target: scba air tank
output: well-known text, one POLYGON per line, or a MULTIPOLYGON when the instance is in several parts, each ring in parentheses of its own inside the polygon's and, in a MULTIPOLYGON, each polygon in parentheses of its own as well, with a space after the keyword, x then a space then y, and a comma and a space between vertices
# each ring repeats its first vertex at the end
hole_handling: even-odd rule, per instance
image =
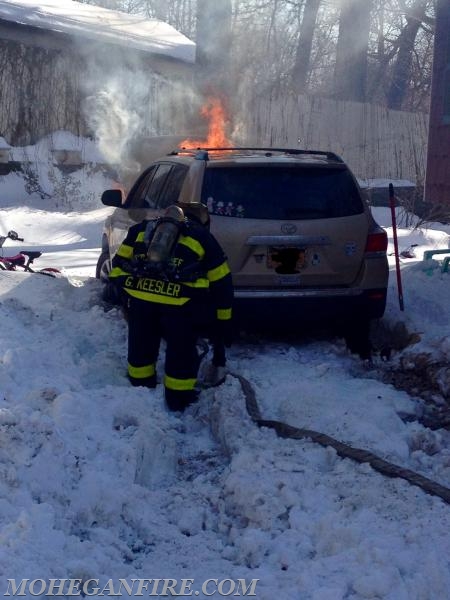
POLYGON ((153 263, 164 263, 168 261, 179 236, 181 226, 184 221, 184 214, 182 209, 175 205, 168 207, 164 215, 156 225, 148 247, 147 256, 148 260, 153 263))

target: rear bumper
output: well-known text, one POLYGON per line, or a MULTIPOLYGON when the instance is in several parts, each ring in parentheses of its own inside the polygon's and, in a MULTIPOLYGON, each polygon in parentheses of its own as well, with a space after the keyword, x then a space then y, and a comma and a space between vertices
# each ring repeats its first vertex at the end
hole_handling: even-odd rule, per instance
POLYGON ((235 298, 252 300, 267 299, 275 299, 294 298, 298 299, 315 298, 351 298, 364 295, 364 291, 359 289, 321 289, 301 290, 285 289, 279 290, 243 289, 235 288, 235 298))
POLYGON ((386 288, 368 290, 354 289, 334 289, 288 290, 255 290, 235 288, 235 294, 234 313, 238 321, 247 319, 254 320, 279 318, 283 320, 298 321, 312 321, 328 319, 361 318, 373 319, 382 317, 385 311, 387 290, 386 288))

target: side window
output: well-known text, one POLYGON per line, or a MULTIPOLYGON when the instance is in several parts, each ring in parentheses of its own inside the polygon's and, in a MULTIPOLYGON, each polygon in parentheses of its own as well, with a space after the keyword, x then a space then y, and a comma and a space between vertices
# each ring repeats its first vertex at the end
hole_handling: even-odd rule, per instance
POLYGON ((184 180, 188 171, 187 167, 180 165, 174 165, 171 170, 166 180, 164 187, 157 203, 158 208, 165 208, 177 202, 179 197, 184 180))
POLYGON ((151 180, 150 185, 146 189, 143 198, 145 206, 152 208, 156 208, 158 205, 158 199, 161 192, 165 184, 167 176, 172 167, 170 164, 160 163, 162 164, 157 165, 156 170, 151 180))
POLYGON ((145 206, 145 202, 146 192, 151 182, 156 171, 156 167, 152 167, 145 175, 144 174, 139 182, 139 180, 135 183, 126 199, 126 208, 142 208, 145 206))

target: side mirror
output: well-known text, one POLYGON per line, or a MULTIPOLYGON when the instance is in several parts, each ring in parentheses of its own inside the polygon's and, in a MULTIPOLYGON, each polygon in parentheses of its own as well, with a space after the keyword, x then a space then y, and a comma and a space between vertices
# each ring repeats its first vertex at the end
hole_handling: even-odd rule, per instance
POLYGON ((121 190, 115 189, 111 189, 103 192, 101 199, 102 204, 118 208, 122 208, 122 194, 121 190))
POLYGON ((11 240, 18 240, 18 233, 16 231, 12 230, 10 230, 7 235, 11 240))

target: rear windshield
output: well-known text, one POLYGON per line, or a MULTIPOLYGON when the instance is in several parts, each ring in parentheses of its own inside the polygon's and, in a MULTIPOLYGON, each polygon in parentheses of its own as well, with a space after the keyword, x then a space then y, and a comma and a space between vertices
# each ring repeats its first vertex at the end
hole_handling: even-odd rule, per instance
POLYGON ((226 216, 265 219, 299 220, 343 217, 362 213, 364 209, 358 190, 349 172, 344 169, 299 167, 266 165, 261 167, 219 167, 206 169, 202 197, 202 202, 208 205, 209 213, 226 216))

